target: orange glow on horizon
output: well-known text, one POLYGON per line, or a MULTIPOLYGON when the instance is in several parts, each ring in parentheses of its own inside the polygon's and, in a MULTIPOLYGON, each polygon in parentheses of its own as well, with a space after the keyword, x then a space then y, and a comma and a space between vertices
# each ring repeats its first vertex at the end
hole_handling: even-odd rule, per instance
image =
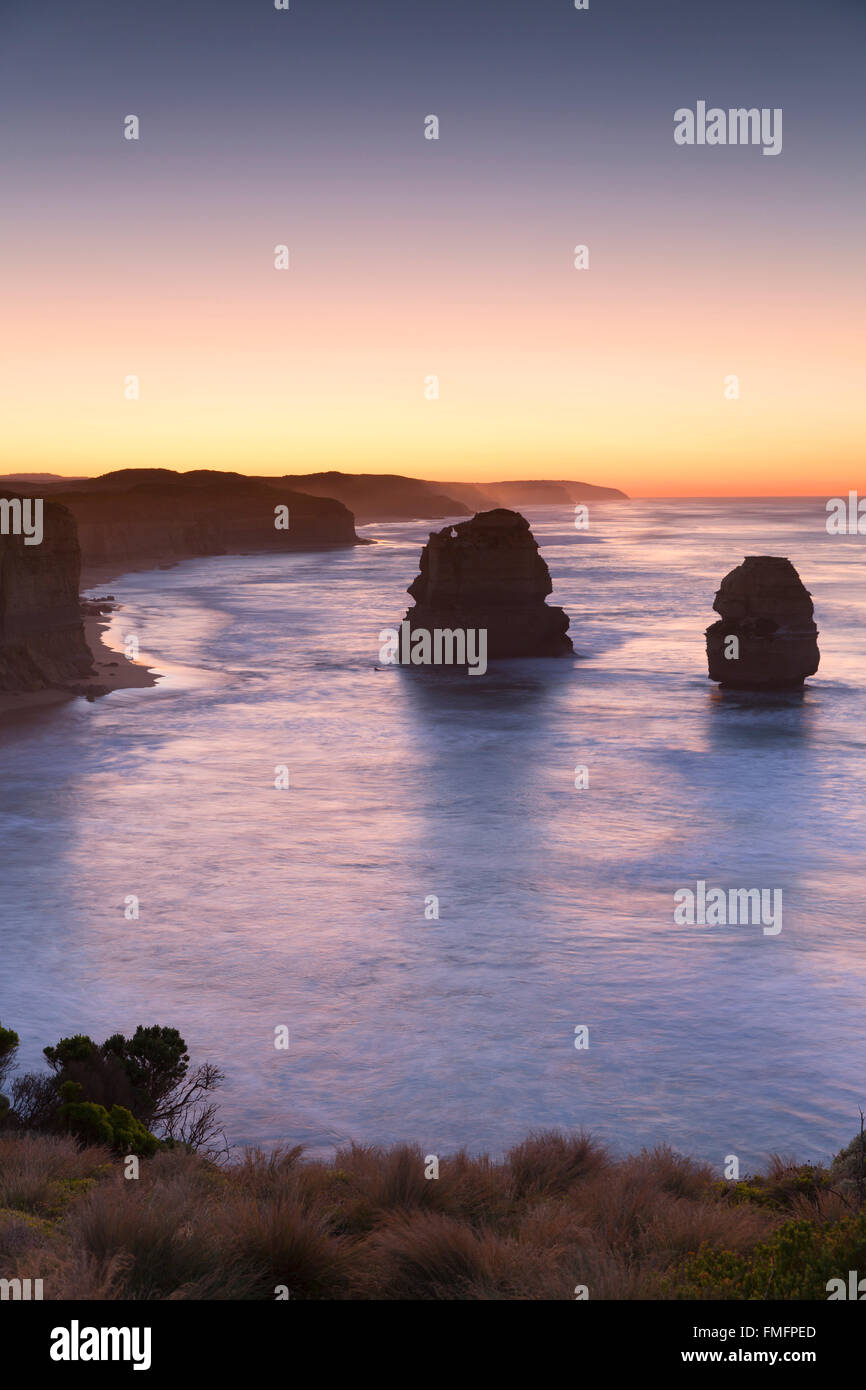
POLYGON ((268 475, 325 471, 395 473, 438 481, 490 482, 511 479, 570 479, 620 488, 631 496, 841 496, 861 482, 864 411, 859 368, 859 321, 852 307, 840 321, 839 296, 817 282, 789 296, 782 291, 801 275, 797 261, 782 266, 771 293, 759 275, 719 276, 710 289, 685 259, 675 301, 667 269, 652 283, 634 271, 541 274, 505 284, 499 265, 473 277, 451 265, 421 280, 411 269, 349 263, 340 270, 229 266, 216 287, 208 265, 132 286, 123 261, 75 269, 47 263, 39 272, 40 298, 35 305, 26 279, 7 296, 6 333, 14 347, 2 386, 4 470, 90 476, 126 467, 208 468, 268 475), (140 400, 124 400, 124 378, 139 377, 140 400), (724 399, 725 378, 739 377, 740 399, 724 399), (425 400, 425 380, 439 376, 440 399, 425 400), (808 323, 809 353, 803 352, 804 323, 808 323))

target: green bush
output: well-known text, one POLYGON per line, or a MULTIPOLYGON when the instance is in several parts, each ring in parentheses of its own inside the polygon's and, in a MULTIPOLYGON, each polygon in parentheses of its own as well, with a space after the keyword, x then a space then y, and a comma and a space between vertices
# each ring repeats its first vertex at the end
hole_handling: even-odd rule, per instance
POLYGON ((60 1073, 72 1062, 84 1062, 89 1061, 97 1055, 98 1050, 96 1045, 89 1036, 80 1034, 67 1038, 61 1039, 56 1046, 46 1046, 43 1050, 44 1055, 56 1073, 60 1073))
POLYGON ((722 1182, 716 1185, 715 1191, 732 1205, 748 1203, 779 1211, 789 1210, 796 1199, 803 1198, 816 1203, 820 1193, 827 1190, 831 1184, 828 1175, 819 1165, 804 1164, 779 1167, 766 1176, 754 1175, 737 1182, 722 1182))
POLYGON ((148 1157, 153 1155, 159 1146, 158 1140, 125 1107, 113 1105, 110 1111, 96 1103, 80 1100, 81 1088, 76 1083, 68 1082, 61 1087, 62 1103, 58 1114, 62 1124, 86 1143, 103 1144, 122 1154, 135 1154, 148 1157))
MULTIPOLYGON (((76 1034, 42 1049, 53 1075, 27 1074, 16 1079, 12 1089, 12 1108, 0 1098, 0 1121, 13 1127, 37 1129, 47 1133, 62 1127, 102 1143, 109 1143, 107 1124, 115 1135, 122 1133, 132 1136, 131 1152, 145 1152, 155 1133, 162 1139, 192 1150, 202 1150, 220 1134, 217 1111, 209 1096, 223 1081, 223 1071, 208 1061, 191 1070, 185 1041, 176 1029, 154 1025, 149 1027, 139 1026, 130 1038, 118 1033, 98 1044, 86 1034, 76 1034), (65 1091, 70 1084, 77 1088, 73 1094, 65 1091)), ((18 1043, 18 1036, 0 1027, 0 1079, 18 1043)))
POLYGON ((845 1193, 852 1194, 859 1193, 862 1187, 866 1195, 866 1144, 863 1136, 857 1134, 848 1145, 837 1154, 831 1166, 830 1173, 833 1184, 845 1193))
POLYGON ((827 1282, 834 1278, 846 1279, 849 1270, 866 1270, 866 1214, 822 1226, 803 1218, 783 1224, 769 1240, 745 1254, 703 1247, 685 1262, 669 1286, 669 1295, 684 1299, 807 1300, 827 1300, 827 1282))
POLYGON ((11 1066, 19 1044, 19 1037, 13 1030, 7 1029, 0 1025, 0 1084, 2 1084, 6 1073, 11 1066))

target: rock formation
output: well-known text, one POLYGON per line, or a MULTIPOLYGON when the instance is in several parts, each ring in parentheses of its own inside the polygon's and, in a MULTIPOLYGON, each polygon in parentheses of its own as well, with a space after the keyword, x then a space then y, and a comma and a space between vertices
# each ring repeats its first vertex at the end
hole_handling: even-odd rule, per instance
MULTIPOLYGON (((45 501, 43 508, 42 538, 39 544, 28 545, 23 534, 0 534, 0 691, 30 691, 58 687, 72 687, 93 677, 93 658, 86 641, 79 603, 80 554, 74 519, 65 507, 45 501)), ((12 503, 16 495, 4 489, 0 496, 12 503)))
POLYGON ((479 513, 470 520, 432 532, 421 556, 420 573, 408 590, 417 603, 406 615, 411 629, 487 629, 487 653, 490 658, 563 655, 574 650, 567 633, 569 618, 561 608, 549 607, 544 600, 552 589, 549 572, 525 518, 512 510, 498 509, 479 513))
POLYGON ((770 556, 747 556, 742 564, 725 576, 715 598, 714 608, 722 617, 706 630, 709 678, 731 688, 765 690, 801 687, 805 678, 818 671, 819 655, 811 598, 792 563, 786 558, 770 556))
POLYGON ((258 479, 207 469, 181 473, 168 469, 127 469, 57 488, 36 489, 22 484, 18 490, 55 499, 69 510, 77 523, 85 585, 104 581, 107 574, 154 567, 196 557, 263 551, 307 550, 359 544, 352 513, 336 499, 306 495, 288 488, 281 479, 258 479), (288 507, 289 525, 283 530, 275 526, 275 506, 288 507))

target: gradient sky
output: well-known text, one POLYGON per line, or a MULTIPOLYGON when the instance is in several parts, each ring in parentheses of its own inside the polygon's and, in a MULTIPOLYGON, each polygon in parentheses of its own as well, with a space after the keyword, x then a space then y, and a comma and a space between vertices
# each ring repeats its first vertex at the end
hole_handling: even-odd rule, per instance
POLYGON ((583 13, 569 0, 375 0, 292 0, 289 12, 275 12, 271 0, 43 0, 0 0, 0 141, 3 165, 0 468, 89 474, 125 466, 211 467, 272 474, 334 468, 444 478, 573 477, 645 494, 839 494, 866 485, 860 466, 864 433, 864 69, 866 6, 861 0, 593 0, 583 13), (704 99, 709 105, 783 108, 784 152, 769 159, 757 147, 683 148, 673 144, 673 111, 704 99), (141 117, 141 141, 123 140, 123 116, 141 117), (274 244, 289 244, 292 269, 273 269, 274 244), (590 245, 591 270, 573 269, 574 244, 590 245), (440 141, 422 138, 426 114, 440 116, 440 141), (141 400, 123 400, 128 373, 140 376, 141 400), (726 375, 740 377, 741 400, 723 398, 726 375), (441 399, 424 400, 427 375, 440 376, 441 399))

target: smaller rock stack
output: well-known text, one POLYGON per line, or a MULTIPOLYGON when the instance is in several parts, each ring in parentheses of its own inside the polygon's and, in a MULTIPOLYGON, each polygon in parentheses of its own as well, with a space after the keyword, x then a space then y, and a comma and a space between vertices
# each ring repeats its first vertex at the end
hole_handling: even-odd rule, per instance
POLYGON ((811 598, 792 563, 786 558, 771 556, 746 556, 742 564, 725 576, 715 597, 714 608, 722 617, 706 630, 709 678, 727 687, 757 690, 796 688, 819 668, 819 652, 811 598))
POLYGON ((487 650, 489 658, 556 656, 574 651, 567 633, 569 617, 561 608, 547 606, 544 598, 553 591, 548 567, 538 550, 527 520, 515 511, 499 508, 477 514, 470 520, 431 533, 420 559, 420 573, 408 590, 417 603, 406 615, 412 629, 487 629, 487 650))

